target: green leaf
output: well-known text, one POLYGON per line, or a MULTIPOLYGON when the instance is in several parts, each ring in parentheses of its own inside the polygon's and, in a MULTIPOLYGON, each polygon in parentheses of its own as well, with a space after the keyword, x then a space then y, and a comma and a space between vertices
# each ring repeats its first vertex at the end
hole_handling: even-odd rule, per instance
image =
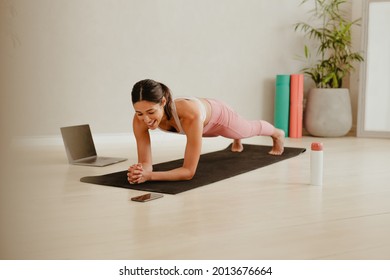
POLYGON ((307 45, 305 45, 304 48, 305 57, 308 58, 309 58, 309 50, 307 45))

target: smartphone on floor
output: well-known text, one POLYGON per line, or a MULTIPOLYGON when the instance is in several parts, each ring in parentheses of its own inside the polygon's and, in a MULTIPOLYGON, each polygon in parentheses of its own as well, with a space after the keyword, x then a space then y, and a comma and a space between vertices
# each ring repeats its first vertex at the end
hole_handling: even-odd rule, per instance
POLYGON ((163 195, 158 193, 149 193, 134 197, 131 198, 132 201, 141 202, 145 202, 156 199, 163 197, 163 195))

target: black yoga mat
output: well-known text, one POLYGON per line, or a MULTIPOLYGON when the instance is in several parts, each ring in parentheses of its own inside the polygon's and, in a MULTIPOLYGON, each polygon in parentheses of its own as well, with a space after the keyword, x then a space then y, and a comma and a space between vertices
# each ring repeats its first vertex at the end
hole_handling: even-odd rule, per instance
MULTIPOLYGON (((84 177, 79 180, 82 182, 117 187, 146 191, 170 194, 176 194, 228 178, 296 156, 306 151, 304 148, 295 148, 285 147, 284 153, 280 156, 269 155, 268 153, 272 148, 269 146, 265 146, 244 144, 244 151, 240 153, 235 153, 230 151, 230 146, 223 150, 204 154, 201 155, 196 173, 192 180, 186 181, 150 181, 140 184, 130 184, 127 180, 127 170, 99 176, 94 176, 84 177)), ((153 171, 164 171, 179 167, 183 165, 183 159, 166 162, 153 165, 153 171)))

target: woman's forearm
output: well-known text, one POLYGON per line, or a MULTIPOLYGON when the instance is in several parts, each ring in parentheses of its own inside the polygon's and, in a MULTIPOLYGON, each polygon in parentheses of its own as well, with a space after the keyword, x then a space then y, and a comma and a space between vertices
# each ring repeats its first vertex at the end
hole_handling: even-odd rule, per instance
POLYGON ((179 168, 174 169, 167 171, 153 171, 149 173, 150 178, 148 178, 148 180, 155 181, 172 181, 187 180, 191 180, 195 174, 195 171, 193 171, 187 168, 181 167, 179 168))

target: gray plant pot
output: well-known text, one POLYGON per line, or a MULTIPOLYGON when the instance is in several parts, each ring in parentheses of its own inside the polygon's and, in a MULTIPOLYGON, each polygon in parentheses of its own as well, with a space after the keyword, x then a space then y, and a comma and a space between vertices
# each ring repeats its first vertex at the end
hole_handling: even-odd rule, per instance
POLYGON ((323 137, 336 137, 345 136, 350 130, 352 126, 352 117, 351 102, 349 92, 349 90, 345 88, 337 89, 330 89, 312 88, 308 94, 304 120, 304 125, 308 133, 314 136, 323 137))

